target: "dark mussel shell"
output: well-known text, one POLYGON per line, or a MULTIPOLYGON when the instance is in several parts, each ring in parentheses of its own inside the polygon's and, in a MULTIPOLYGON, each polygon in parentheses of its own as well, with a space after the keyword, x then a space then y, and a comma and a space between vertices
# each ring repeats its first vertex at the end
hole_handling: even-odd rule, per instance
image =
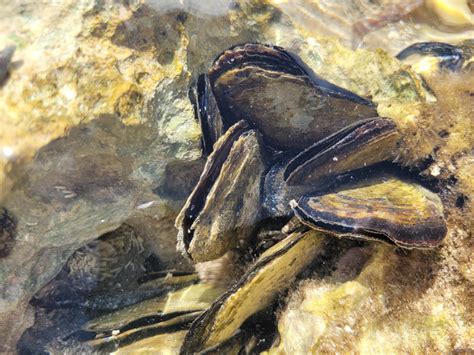
MULTIPOLYGON (((168 276, 166 282, 178 289, 161 296, 137 303, 111 313, 104 314, 83 324, 82 331, 95 338, 91 340, 86 340, 86 344, 90 346, 95 352, 106 353, 117 350, 128 345, 135 349, 140 346, 140 342, 160 334, 167 334, 185 328, 200 314, 211 305, 214 300, 222 293, 222 289, 206 284, 196 284, 185 287, 188 282, 180 277, 168 276)), ((155 346, 160 343, 156 342, 155 346)))
POLYGON ((191 194, 176 221, 179 248, 195 261, 200 262, 216 259, 237 245, 243 245, 245 240, 250 237, 260 214, 260 180, 265 167, 260 136, 256 130, 250 129, 244 121, 240 121, 229 129, 215 144, 215 150, 208 158, 203 172, 197 185, 191 194))
POLYGON ((197 82, 191 87, 189 95, 194 107, 196 116, 200 124, 202 135, 202 144, 203 156, 207 157, 213 150, 213 146, 229 127, 223 120, 220 114, 219 109, 210 85, 208 76, 205 74, 201 74, 198 78, 197 82))
POLYGON ((289 186, 284 179, 284 173, 288 164, 294 157, 296 153, 287 152, 277 156, 272 162, 270 168, 265 172, 261 187, 262 203, 263 210, 265 214, 264 218, 275 218, 288 217, 293 213, 289 204, 290 200, 297 198, 315 189, 310 186, 289 186))
POLYGON ((278 149, 303 149, 361 119, 377 116, 375 104, 347 90, 337 86, 319 77, 295 55, 279 47, 260 44, 246 44, 228 49, 218 57, 209 71, 209 79, 221 114, 227 125, 243 119, 259 129, 268 144, 278 149))
POLYGON ((290 185, 312 185, 314 190, 323 183, 325 179, 354 170, 392 159, 399 137, 396 125, 391 119, 377 117, 370 119, 359 121, 318 142, 300 153, 289 162, 285 169, 283 179, 290 185))
POLYGON ((227 133, 227 139, 222 141, 217 150, 207 161, 198 183, 189 197, 176 221, 176 226, 178 229, 178 242, 182 244, 182 248, 187 251, 193 236, 191 227, 202 208, 205 202, 206 197, 211 189, 219 174, 223 163, 231 149, 233 143, 241 134, 249 129, 248 125, 242 121, 235 125, 231 131, 227 133))
POLYGON ((280 155, 265 175, 262 188, 262 203, 268 217, 287 217, 291 215, 290 200, 297 198, 309 192, 324 190, 334 184, 336 176, 372 165, 376 163, 392 159, 399 136, 396 125, 389 119, 378 117, 359 121, 314 144, 296 155, 289 152, 280 155))
POLYGON ((418 42, 420 43, 415 43, 407 47, 397 54, 396 58, 400 60, 404 60, 413 55, 431 55, 439 58, 439 67, 442 69, 447 69, 452 71, 456 71, 463 67, 465 59, 463 48, 450 44, 439 42, 418 42))
POLYGON ((12 58, 17 47, 13 46, 8 46, 0 51, 0 85, 2 84, 4 80, 8 75, 12 58))
POLYGON ((294 199, 290 203, 297 217, 305 224, 313 228, 325 231, 336 236, 357 239, 382 241, 406 248, 429 248, 438 246, 445 237, 447 230, 443 215, 443 208, 440 197, 417 184, 408 182, 392 177, 384 177, 368 182, 366 186, 360 186, 325 195, 308 194, 300 198, 297 203, 294 199))

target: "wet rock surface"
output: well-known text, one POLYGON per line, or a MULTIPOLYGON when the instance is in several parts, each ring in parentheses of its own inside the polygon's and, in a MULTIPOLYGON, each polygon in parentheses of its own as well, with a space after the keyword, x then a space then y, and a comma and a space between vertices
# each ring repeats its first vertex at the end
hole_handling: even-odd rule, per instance
POLYGON ((0 178, 2 204, 17 220, 14 236, 9 222, 2 223, 2 249, 8 256, 2 258, 0 311, 2 320, 0 327, 3 335, 1 351, 12 352, 23 330, 35 321, 29 299, 59 272, 72 253, 90 241, 118 228, 127 221, 143 235, 146 248, 160 254, 164 268, 190 269, 190 264, 175 253, 176 234, 174 220, 190 184, 201 173, 195 167, 200 156, 200 134, 186 93, 195 67, 211 61, 212 56, 230 44, 229 36, 236 41, 248 41, 256 32, 257 26, 240 22, 244 12, 237 11, 218 20, 185 13, 175 5, 163 9, 151 2, 132 6, 72 5, 56 4, 48 11, 39 10, 32 4, 19 7, 13 4, 6 6, 5 13, 16 21, 1 21, 1 44, 17 44, 16 59, 24 64, 10 71, 9 79, 0 90, 1 133, 0 178), (188 175, 176 179, 168 174, 185 169, 188 175))
MULTIPOLYGON (((129 6, 71 5, 59 3, 46 10, 33 5, 6 5, 5 12, 10 20, 0 21, 0 48, 16 44, 15 60, 22 64, 9 67, 9 75, 0 88, 0 327, 2 338, 0 352, 15 352, 18 340, 29 326, 22 342, 43 345, 51 339, 64 336, 89 319, 75 310, 50 312, 32 306, 29 301, 52 280, 58 280, 72 255, 103 235, 128 225, 140 236, 146 253, 156 255, 162 269, 192 270, 192 265, 177 253, 174 220, 202 170, 199 129, 188 96, 188 88, 196 76, 207 69, 216 55, 229 46, 250 41, 261 41, 284 46, 299 54, 318 74, 362 96, 371 97, 378 105, 379 115, 392 118, 406 135, 397 151, 398 161, 424 175, 428 185, 442 195, 449 232, 444 245, 436 252, 402 251, 386 246, 371 246, 347 243, 331 257, 328 269, 313 271, 293 288, 278 315, 278 337, 269 352, 332 351, 462 351, 471 348, 468 325, 472 320, 472 265, 469 261, 472 232, 473 167, 472 148, 472 77, 446 73, 423 76, 431 90, 417 86, 418 73, 382 51, 353 51, 333 39, 317 36, 281 9, 261 0, 226 3, 216 17, 197 10, 192 1, 183 7, 150 1, 129 6)), ((180 331, 178 343, 185 337, 180 331)))

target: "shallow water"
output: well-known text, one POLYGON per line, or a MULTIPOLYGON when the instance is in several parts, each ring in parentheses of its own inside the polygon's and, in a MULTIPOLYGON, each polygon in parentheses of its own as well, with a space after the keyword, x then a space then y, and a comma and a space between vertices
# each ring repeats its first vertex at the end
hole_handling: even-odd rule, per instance
MULTIPOLYGON (((474 38, 474 19, 471 2, 397 1, 257 1, 156 1, 119 4, 95 2, 49 4, 46 8, 35 3, 4 3, 0 20, 0 108, 0 351, 8 353, 147 352, 177 353, 185 341, 184 354, 211 348, 218 353, 359 352, 374 351, 443 352, 469 350, 469 281, 473 270, 469 258, 474 166, 472 44, 463 41, 474 38), (262 175, 299 152, 301 145, 281 154, 254 119, 271 115, 267 112, 250 117, 259 102, 287 102, 288 112, 304 105, 294 102, 299 92, 280 95, 259 85, 239 113, 257 130, 240 138, 225 162, 229 168, 210 179, 220 182, 203 195, 215 193, 200 218, 201 233, 218 240, 195 245, 194 263, 182 249, 190 242, 178 234, 175 221, 211 159, 202 152, 201 130, 189 90, 223 50, 249 41, 281 46, 296 56, 313 74, 375 103, 378 115, 393 120, 401 140, 374 147, 361 138, 352 143, 361 153, 347 166, 338 164, 353 150, 333 150, 319 158, 322 179, 282 195, 282 178, 269 188, 262 175), (299 235, 302 226, 284 226, 292 216, 289 200, 317 190, 317 195, 344 190, 347 183, 374 184, 366 181, 383 172, 423 185, 428 200, 438 200, 444 211, 437 218, 447 221, 447 235, 441 246, 432 250, 405 249, 377 242, 335 238, 320 231, 299 235), (413 56, 403 63, 393 57, 403 48, 421 41, 437 41, 455 45, 464 43, 463 61, 453 71, 441 69, 433 56, 413 56), (216 260, 206 260, 220 242, 227 253, 216 260), (216 222, 207 231, 206 221, 216 222), (249 138, 254 133, 259 147, 249 138)), ((337 134, 317 147, 318 153, 340 140, 346 123, 324 135, 337 134)), ((435 240, 435 226, 427 232, 421 228, 408 237, 435 240)), ((336 109, 349 117, 358 110, 347 103, 336 109)), ((324 112, 335 112, 339 98, 330 102, 324 112)), ((302 123, 307 118, 296 116, 292 122, 302 123)), ((280 69, 296 65, 290 59, 280 69)), ((406 214, 421 215, 421 207, 406 214)), ((380 230, 370 234, 379 240, 380 230)))

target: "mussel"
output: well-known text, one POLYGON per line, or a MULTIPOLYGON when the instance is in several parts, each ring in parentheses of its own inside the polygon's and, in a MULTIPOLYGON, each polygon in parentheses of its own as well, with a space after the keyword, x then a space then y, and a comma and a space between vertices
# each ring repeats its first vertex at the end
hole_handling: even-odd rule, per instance
POLYGON ((202 138, 201 137, 202 144, 203 156, 207 157, 213 150, 213 145, 225 132, 230 126, 225 124, 218 108, 208 76, 202 73, 195 84, 191 87, 189 95, 191 101, 195 109, 195 114, 201 126, 202 138))
POLYGON ((443 216, 443 210, 440 198, 435 194, 417 184, 412 183, 389 176, 369 180, 365 185, 345 189, 341 191, 323 195, 309 194, 302 196, 298 201, 294 200, 290 202, 291 207, 301 222, 315 229, 322 230, 333 235, 355 239, 383 241, 407 248, 428 248, 437 246, 443 239, 447 231, 443 216))
MULTIPOLYGON (((87 345, 96 351, 109 352, 143 339, 174 331, 183 329, 199 316, 205 309, 209 308, 213 301, 218 297, 222 290, 212 285, 200 283, 169 292, 166 296, 157 297, 129 306, 118 311, 101 316, 90 321, 83 325, 82 331, 95 336, 93 340, 88 341, 87 345)), ((179 279, 177 285, 183 286, 179 279)), ((173 281, 171 276, 168 280, 173 281)))
POLYGON ((217 143, 214 151, 209 157, 198 184, 190 196, 177 219, 178 237, 179 248, 197 262, 215 259, 221 256, 233 247, 245 242, 251 235, 259 218, 260 202, 260 180, 264 166, 259 133, 255 130, 249 128, 245 121, 240 121, 228 130, 217 143))
POLYGON ((13 46, 8 46, 0 51, 0 86, 5 81, 3 80, 7 78, 11 63, 12 58, 17 47, 13 46))
POLYGON ((267 144, 278 149, 302 149, 362 118, 377 117, 376 106, 370 101, 320 78, 295 55, 280 47, 258 44, 245 44, 225 50, 215 61, 208 73, 208 78, 200 77, 197 86, 202 89, 196 96, 198 105, 202 127, 209 126, 211 130, 202 134, 207 142, 220 132, 243 118, 251 125, 259 129, 267 144), (220 114, 210 120, 209 115, 215 111, 215 102, 218 106, 220 114), (202 101, 207 98, 207 102, 202 101))
POLYGON ((263 253, 259 258, 249 269, 228 291, 223 294, 213 303, 211 307, 202 314, 195 320, 186 336, 181 350, 182 354, 196 353, 220 344, 231 337, 248 317, 271 304, 279 292, 286 289, 294 278, 313 260, 316 255, 322 251, 322 239, 318 237, 318 232, 311 231, 304 233, 293 233, 286 238, 263 253))
POLYGON ((275 217, 287 216, 291 214, 289 201, 305 193, 317 190, 323 190, 329 186, 333 177, 354 170, 392 159, 399 136, 396 126, 391 120, 377 117, 359 121, 333 134, 295 155, 288 155, 277 161, 266 174, 263 189, 263 206, 268 216, 275 217))
POLYGON ((470 39, 462 42, 458 45, 454 45, 440 42, 420 42, 412 44, 398 53, 396 57, 401 60, 405 60, 416 55, 427 56, 431 56, 438 59, 438 65, 440 69, 445 69, 451 71, 458 71, 472 63, 472 59, 474 52, 474 40, 470 39))

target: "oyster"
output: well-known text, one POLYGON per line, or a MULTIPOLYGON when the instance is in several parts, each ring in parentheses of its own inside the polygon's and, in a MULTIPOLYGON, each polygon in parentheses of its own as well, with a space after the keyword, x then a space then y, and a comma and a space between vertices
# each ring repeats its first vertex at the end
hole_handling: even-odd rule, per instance
POLYGON ((259 218, 260 202, 260 181, 264 166, 259 135, 257 131, 249 129, 245 122, 241 121, 228 130, 226 134, 217 142, 215 150, 209 157, 197 186, 188 199, 177 220, 179 248, 197 262, 215 259, 250 238, 255 225, 259 218))
POLYGON ((297 202, 293 200, 291 204, 296 216, 305 224, 313 228, 333 234, 339 237, 346 237, 357 239, 383 241, 407 248, 428 248, 438 246, 444 238, 447 231, 443 216, 443 208, 440 198, 435 194, 416 184, 403 181, 393 177, 371 181, 367 186, 358 187, 320 196, 309 194, 302 197, 297 202))
POLYGON ((268 144, 279 149, 302 149, 361 119, 378 116, 373 103, 319 77, 296 56, 279 47, 256 44, 246 44, 231 48, 218 57, 209 71, 209 78, 221 113, 225 121, 233 122, 243 118, 259 129, 268 144))

